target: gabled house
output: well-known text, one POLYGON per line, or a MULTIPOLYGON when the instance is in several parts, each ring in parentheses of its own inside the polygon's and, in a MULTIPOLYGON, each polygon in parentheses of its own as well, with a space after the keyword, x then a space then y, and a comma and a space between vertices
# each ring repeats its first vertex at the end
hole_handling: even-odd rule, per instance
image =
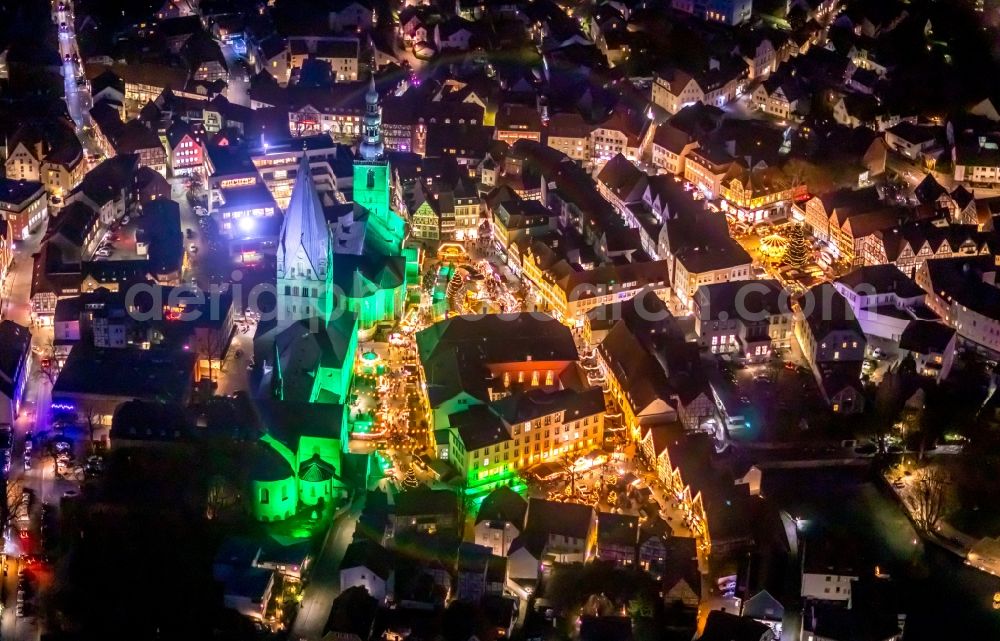
POLYGON ((460 514, 461 508, 458 496, 455 492, 445 489, 435 490, 422 485, 414 489, 405 491, 396 495, 394 505, 389 517, 392 534, 395 537, 407 532, 413 532, 432 535, 438 533, 444 534, 457 530, 460 526, 460 514))
POLYGON ((140 120, 133 120, 125 124, 114 145, 117 154, 138 154, 140 166, 148 166, 166 177, 167 165, 167 155, 157 133, 148 128, 140 120))
POLYGON ((369 539, 355 539, 347 548, 339 568, 340 587, 341 591, 354 587, 364 587, 370 595, 381 603, 391 592, 392 586, 393 564, 392 554, 378 543, 369 539))
POLYGON ((669 537, 665 540, 666 546, 666 556, 665 567, 661 580, 664 604, 691 610, 697 609, 701 600, 702 590, 702 577, 698 567, 696 539, 687 537, 669 537))
POLYGON ((800 303, 803 310, 803 319, 796 324, 796 334, 800 347, 810 366, 824 396, 835 413, 855 413, 863 410, 864 400, 860 385, 861 366, 867 345, 865 335, 849 303, 832 284, 824 283, 807 291, 800 303))
POLYGON ((639 527, 638 517, 630 515, 599 512, 597 526, 597 539, 596 556, 598 560, 611 562, 616 565, 630 567, 635 564, 639 527))
POLYGON ((776 350, 789 348, 793 334, 794 320, 789 296, 776 280, 757 280, 710 284, 699 287, 694 298, 695 328, 701 345, 710 349, 712 353, 725 353, 738 352, 745 356, 750 363, 767 362, 776 350))
POLYGON ((525 520, 528 504, 524 499, 507 486, 500 486, 487 495, 481 504, 474 526, 476 544, 490 548, 495 556, 506 557, 512 543, 521 533, 525 526, 525 520))
POLYGON ((847 300, 866 337, 880 338, 892 342, 898 342, 905 329, 915 320, 936 320, 937 315, 924 304, 925 292, 893 264, 862 267, 855 269, 833 283, 833 287, 847 300))
POLYGON ((644 427, 679 421, 687 431, 711 430, 716 414, 697 354, 697 344, 684 342, 682 334, 660 298, 647 294, 635 297, 622 312, 622 319, 617 322, 597 348, 607 379, 610 394, 623 409, 623 424, 635 440, 641 440, 644 427), (633 316, 634 305, 640 305, 654 320, 633 316))
POLYGON ((371 29, 374 24, 375 16, 371 3, 367 0, 337 0, 329 4, 329 28, 333 31, 344 31, 363 32, 371 29))
POLYGON ((696 641, 774 641, 778 638, 768 626, 753 619, 745 616, 741 616, 718 610, 713 610, 708 613, 704 628, 700 636, 696 637, 696 641))
POLYGON ((734 100, 742 92, 749 75, 749 68, 741 58, 711 58, 706 68, 694 70, 673 67, 657 72, 654 76, 651 98, 652 102, 672 114, 676 113, 685 106, 699 102, 721 107, 734 100))
POLYGON ((910 323, 899 338, 899 348, 903 356, 899 362, 908 355, 914 359, 917 373, 941 381, 949 376, 954 360, 958 335, 955 329, 939 321, 925 320, 917 320, 910 323))
POLYGON ((779 601, 766 590, 761 590, 753 596, 745 600, 742 605, 741 615, 754 620, 765 625, 772 630, 776 638, 780 639, 782 631, 785 608, 779 601))
POLYGON ((997 286, 996 276, 997 268, 993 257, 984 255, 925 261, 916 274, 915 281, 927 294, 926 304, 957 332, 961 343, 989 353, 1000 353, 1000 290, 997 286))
POLYGON ((809 112, 810 93, 799 78, 789 74, 779 73, 773 75, 760 84, 754 91, 752 95, 753 104, 760 110, 779 119, 799 121, 809 112))
POLYGON ((195 176, 204 174, 205 168, 205 149, 202 136, 197 134, 194 128, 182 120, 177 120, 166 130, 167 150, 170 169, 173 176, 195 176))
POLYGON ((542 566, 553 563, 583 562, 590 559, 594 551, 597 533, 597 520, 593 508, 588 505, 531 498, 528 504, 525 530, 513 541, 508 554, 509 577, 514 580, 526 580, 525 585, 531 585, 538 579, 542 566))
POLYGON ((668 540, 671 534, 671 530, 668 524, 657 515, 648 519, 640 526, 638 542, 637 557, 638 567, 650 574, 659 581, 662 577, 667 565, 668 540))
POLYGON ((28 376, 31 341, 31 334, 28 328, 7 319, 0 322, 0 424, 11 425, 18 416, 28 376))

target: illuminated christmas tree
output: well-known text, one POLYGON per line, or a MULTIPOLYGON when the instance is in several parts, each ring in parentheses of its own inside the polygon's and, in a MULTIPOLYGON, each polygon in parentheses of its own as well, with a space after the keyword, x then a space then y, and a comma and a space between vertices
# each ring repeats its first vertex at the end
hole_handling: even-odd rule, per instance
POLYGON ((803 229, 801 225, 793 225, 789 233, 789 242, 784 257, 784 263, 792 267, 800 268, 809 263, 811 251, 808 243, 805 237, 803 229))
POLYGON ((459 301, 459 297, 464 288, 464 280, 460 273, 456 272, 455 274, 449 282, 446 289, 446 294, 449 301, 452 305, 456 305, 459 301))

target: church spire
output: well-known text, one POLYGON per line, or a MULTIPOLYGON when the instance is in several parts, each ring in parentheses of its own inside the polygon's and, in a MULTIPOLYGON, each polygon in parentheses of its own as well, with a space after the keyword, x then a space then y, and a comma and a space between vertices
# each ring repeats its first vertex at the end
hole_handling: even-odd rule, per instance
POLYGON ((319 196, 312 179, 308 155, 304 150, 290 199, 282 225, 277 252, 277 266, 278 278, 294 278, 298 277, 323 278, 327 275, 328 265, 331 248, 330 235, 319 196), (301 260, 303 256, 307 264, 303 264, 301 260), (304 255, 300 257, 300 247, 304 255))
POLYGON ((381 139, 381 111, 379 95, 375 87, 374 74, 370 80, 370 85, 365 97, 366 108, 363 125, 363 138, 360 148, 360 155, 363 160, 370 161, 378 160, 383 156, 384 146, 381 139))

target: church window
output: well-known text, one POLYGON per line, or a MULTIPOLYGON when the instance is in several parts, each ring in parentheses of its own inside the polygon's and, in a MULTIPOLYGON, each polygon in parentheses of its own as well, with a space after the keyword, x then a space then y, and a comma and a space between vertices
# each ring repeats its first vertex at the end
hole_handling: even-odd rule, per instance
POLYGON ((283 501, 287 501, 288 497, 287 486, 283 485, 282 487, 281 496, 281 500, 283 501))
POLYGON ((287 285, 284 288, 284 293, 286 296, 290 296, 291 294, 291 287, 287 285))
POLYGON ((375 173, 373 169, 369 169, 367 175, 367 189, 375 189, 375 173))
POLYGON ((307 304, 304 309, 304 313, 307 315, 311 314, 310 313, 310 308, 307 304))
POLYGON ((297 286, 293 287, 293 294, 294 296, 298 296, 299 294, 299 288, 300 287, 297 286))
POLYGON ((297 268, 293 267, 291 269, 291 277, 296 277, 296 269, 297 268))
POLYGON ((260 504, 269 504, 269 490, 266 488, 261 488, 260 493, 260 504))

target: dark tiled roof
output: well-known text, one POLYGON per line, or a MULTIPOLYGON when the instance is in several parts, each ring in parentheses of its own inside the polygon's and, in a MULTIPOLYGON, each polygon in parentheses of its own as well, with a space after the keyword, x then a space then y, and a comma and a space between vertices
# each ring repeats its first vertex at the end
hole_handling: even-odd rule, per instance
POLYGON ((564 411, 564 423, 595 415, 606 410, 602 390, 595 387, 582 392, 570 389, 549 392, 537 389, 509 396, 496 402, 494 406, 501 416, 511 425, 525 422, 560 411, 564 411))
POLYGON ((554 319, 526 313, 511 315, 460 316, 439 322, 417 334, 417 345, 427 380, 429 396, 434 407, 464 390, 475 396, 486 399, 486 389, 489 385, 487 365, 531 360, 563 362, 576 361, 578 357, 576 347, 569 329, 554 319))
POLYGON ((134 400, 123 403, 116 409, 113 416, 110 437, 112 441, 118 439, 164 441, 179 441, 191 438, 190 426, 182 406, 176 403, 168 403, 157 401, 134 400))
POLYGON ((630 515, 605 512, 598 512, 598 542, 606 544, 627 545, 636 546, 638 538, 638 517, 630 515))
POLYGON ((9 320, 3 320, 0 324, 0 390, 8 399, 12 399, 18 383, 27 373, 28 361, 31 339, 31 334, 28 328, 9 320))
POLYGON ((347 548, 340 566, 341 571, 352 568, 361 567, 368 569, 384 580, 388 579, 392 571, 392 556, 390 552, 377 543, 368 539, 360 539, 352 542, 347 548))
POLYGON ((766 625, 751 618, 738 616, 724 611, 713 610, 709 612, 703 631, 698 640, 703 641, 760 641, 771 631, 766 625))
POLYGON ((53 387, 53 395, 57 397, 61 394, 80 394, 184 401, 190 390, 196 357, 194 353, 180 353, 156 350, 99 348, 80 343, 74 346, 53 387))
POLYGON ((846 299, 829 283, 823 283, 810 289, 807 294, 813 300, 803 308, 807 313, 806 320, 813 335, 817 340, 821 340, 831 332, 837 330, 850 330, 855 332, 859 337, 864 335, 859 323, 846 299))
POLYGON ((512 440, 511 436, 504 422, 492 409, 485 405, 475 405, 460 412, 449 415, 449 423, 458 433, 466 450, 470 452, 485 447, 512 440))
POLYGON ((16 205, 20 205, 45 189, 41 182, 9 179, 0 179, 0 202, 10 203, 16 205))
POLYGON ((916 320, 911 322, 902 333, 899 342, 900 349, 916 352, 921 354, 944 353, 948 345, 955 336, 955 330, 947 325, 937 321, 916 320))
POLYGON ((519 529, 523 529, 528 505, 527 501, 507 486, 501 486, 492 492, 483 500, 476 518, 476 524, 485 521, 503 521, 512 523, 519 529))
POLYGON ((433 490, 424 485, 400 493, 395 497, 394 512, 397 516, 413 516, 434 514, 439 515, 457 514, 459 509, 459 497, 455 492, 445 489, 433 490))
POLYGON ((748 314, 758 314, 762 312, 772 315, 792 313, 790 300, 777 280, 733 281, 723 283, 715 283, 699 287, 696 296, 700 318, 704 320, 720 319, 720 314, 726 314, 726 318, 741 318, 748 314))
POLYGON ((526 532, 544 533, 548 535, 557 534, 585 540, 593 519, 593 511, 590 506, 576 503, 550 501, 542 499, 532 498, 529 502, 527 518, 526 532))
POLYGON ((924 291, 893 264, 859 267, 839 279, 838 282, 858 293, 864 295, 870 295, 886 293, 893 293, 902 298, 911 298, 924 295, 924 291))

